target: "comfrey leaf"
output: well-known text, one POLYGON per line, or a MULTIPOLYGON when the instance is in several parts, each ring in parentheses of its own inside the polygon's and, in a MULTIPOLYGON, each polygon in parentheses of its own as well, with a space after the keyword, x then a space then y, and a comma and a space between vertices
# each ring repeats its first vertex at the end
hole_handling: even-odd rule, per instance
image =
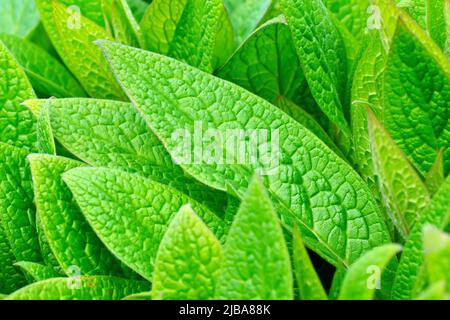
POLYGON ((26 274, 33 278, 34 281, 42 281, 48 279, 62 276, 62 275, 52 268, 38 263, 25 261, 20 261, 14 264, 14 265, 18 267, 23 270, 26 274))
POLYGON ((118 42, 137 47, 142 43, 140 28, 126 0, 101 0, 103 4, 103 12, 105 13, 105 17, 108 23, 109 28, 114 37, 118 42))
POLYGON ((271 202, 259 177, 254 177, 249 189, 243 200, 230 228, 224 248, 224 255, 217 286, 216 297, 220 299, 234 299, 238 300, 257 299, 293 299, 293 280, 289 256, 282 229, 271 202))
POLYGON ((219 268, 222 260, 222 248, 220 243, 212 232, 194 212, 190 206, 186 205, 180 209, 180 210, 172 220, 161 242, 155 261, 155 268, 152 283, 152 295, 153 299, 167 299, 202 300, 214 298, 214 293, 218 276, 220 272, 219 268))
POLYGON ((141 176, 107 168, 77 168, 64 173, 63 179, 69 187, 88 222, 101 240, 111 252, 132 269, 151 282, 157 250, 171 220, 183 205, 190 203, 206 225, 214 232, 219 239, 224 237, 226 230, 224 222, 201 204, 172 188, 141 176), (103 200, 98 202, 99 197, 103 200))
POLYGON ((24 275, 13 265, 16 260, 13 252, 12 252, 10 244, 5 234, 2 226, 0 224, 0 292, 7 294, 12 292, 27 284, 24 275))
MULTIPOLYGON (((284 225, 289 228, 298 223, 304 236, 304 240, 307 245, 335 265, 349 265, 365 251, 389 241, 389 236, 382 218, 368 188, 353 169, 320 141, 317 137, 279 109, 260 98, 234 85, 169 58, 107 42, 100 42, 111 65, 130 98, 144 116, 145 121, 157 135, 186 172, 207 185, 226 191, 229 184, 241 195, 246 192, 249 180, 256 170, 268 174, 265 178, 269 193, 274 201, 284 225), (271 137, 263 145, 264 157, 255 160, 237 161, 235 157, 239 156, 248 159, 248 154, 237 154, 233 148, 225 148, 227 140, 236 139, 236 132, 261 132, 271 137), (189 138, 201 136, 208 129, 218 132, 219 137, 230 128, 232 134, 216 146, 220 161, 213 161, 200 152, 184 154, 189 143, 197 143, 189 138)), ((206 141, 199 141, 195 147, 210 146, 206 141)))
POLYGON ((100 276, 89 276, 85 277, 63 278, 53 278, 31 284, 4 298, 8 300, 119 300, 131 294, 141 292, 149 289, 151 285, 147 282, 132 280, 128 280, 114 277, 100 276))

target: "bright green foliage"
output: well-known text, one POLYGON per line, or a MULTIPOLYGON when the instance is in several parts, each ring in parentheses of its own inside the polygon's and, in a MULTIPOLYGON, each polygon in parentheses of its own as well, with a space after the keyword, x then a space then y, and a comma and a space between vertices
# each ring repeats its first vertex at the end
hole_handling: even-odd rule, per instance
MULTIPOLYGON (((421 27, 426 28, 427 24, 427 9, 429 0, 394 0, 397 2, 397 6, 403 9, 409 13, 417 22, 421 27)), ((436 2, 440 0, 430 0, 436 2)))
POLYGON ((293 266, 299 292, 300 300, 327 300, 327 295, 316 272, 301 238, 298 228, 295 228, 293 234, 293 266))
POLYGON ((448 0, 426 0, 427 18, 427 28, 429 33, 431 37, 436 43, 440 47, 444 50, 447 41, 446 24, 445 9, 446 11, 445 2, 448 0))
POLYGON ((336 28, 333 24, 326 9, 320 0, 307 1, 303 0, 282 0, 283 7, 283 11, 286 16, 300 61, 311 91, 318 104, 322 110, 344 133, 349 134, 349 127, 344 115, 342 104, 346 82, 346 72, 347 68, 345 48, 343 44, 342 39, 336 28))
POLYGON ((292 299, 293 295, 292 288, 293 282, 289 255, 280 224, 270 200, 259 177, 254 177, 249 189, 243 200, 231 226, 224 249, 224 255, 217 286, 216 297, 220 299, 259 299, 292 299))
POLYGON ((148 4, 145 0, 127 0, 127 2, 137 21, 141 21, 142 18, 147 8, 148 4))
POLYGON ((34 149, 36 140, 35 127, 35 120, 31 112, 26 107, 19 105, 23 101, 34 97, 34 92, 24 72, 6 47, 0 42, 0 142, 10 143, 16 146, 34 149))
POLYGON ((444 169, 443 156, 443 150, 445 149, 441 149, 438 154, 434 163, 432 167, 425 177, 426 179, 426 183, 427 187, 431 194, 433 194, 439 190, 440 186, 444 183, 445 179, 444 169))
POLYGON ((52 278, 59 277, 62 275, 56 271, 52 268, 38 263, 25 261, 21 261, 16 263, 15 262, 15 266, 19 267, 28 275, 33 278, 33 280, 37 282, 52 278))
POLYGON ((37 151, 41 153, 56 154, 56 148, 52 130, 50 120, 50 113, 48 104, 44 104, 44 105, 40 111, 37 116, 36 129, 37 138, 36 147, 37 151))
MULTIPOLYGON (((118 77, 129 95, 144 115, 146 122, 162 141, 172 155, 176 154, 180 141, 171 134, 182 126, 192 134, 196 121, 203 121, 205 127, 218 128, 279 130, 279 145, 282 161, 273 174, 267 176, 268 190, 274 200, 284 224, 289 227, 298 222, 305 235, 304 242, 335 265, 347 265, 355 260, 365 251, 389 241, 389 236, 376 204, 362 180, 343 160, 330 150, 313 134, 276 107, 238 87, 171 59, 102 41, 101 45, 118 77), (347 215, 351 215, 352 219, 347 219, 347 215)), ((230 184, 241 194, 245 193, 250 178, 256 169, 264 168, 264 164, 232 164, 203 163, 182 165, 184 170, 207 185, 223 190, 230 184)))
MULTIPOLYGON (((384 114, 386 126, 397 143, 411 159, 419 171, 425 174, 430 170, 441 147, 446 147, 450 140, 450 125, 447 112, 450 95, 450 63, 437 46, 420 30, 413 28, 409 20, 400 16, 387 63, 384 79, 384 114)), ((450 169, 450 151, 448 147, 444 152, 444 167, 447 174, 450 169)))
POLYGON ((156 257, 154 273, 152 281, 152 295, 153 299, 180 299, 184 300, 209 299, 213 299, 223 253, 221 245, 213 233, 193 211, 189 206, 183 206, 172 220, 162 240, 156 257))
POLYGON ((446 282, 446 288, 447 292, 450 292, 450 236, 447 234, 442 232, 434 226, 426 225, 423 229, 423 237, 425 260, 425 265, 427 272, 429 282, 433 284, 442 281, 446 282))
POLYGON ((64 66, 56 59, 49 54, 44 50, 31 42, 12 36, 4 35, 0 35, 0 39, 12 53, 26 73, 35 91, 42 95, 60 97, 69 97, 73 96, 80 97, 86 95, 78 83, 64 66))
POLYGON ((446 297, 446 286, 444 281, 441 281, 431 285, 425 290, 415 297, 415 300, 448 300, 448 297, 446 297))
POLYGON ((373 249, 358 259, 349 269, 343 281, 339 296, 339 300, 370 300, 373 298, 376 289, 381 289, 381 274, 392 258, 401 250, 401 246, 394 244, 388 244, 373 249))
POLYGON ((21 289, 4 298, 10 300, 119 300, 128 295, 150 289, 150 284, 142 281, 128 280, 119 278, 103 276, 89 276, 77 278, 54 278, 34 283, 21 289))
POLYGON ((5 293, 9 293, 14 291, 20 288, 26 284, 25 278, 21 273, 14 265, 15 257, 13 253, 9 242, 5 234, 2 226, 0 226, 0 292, 5 293))
POLYGON ((108 20, 110 30, 116 40, 116 41, 133 46, 138 47, 142 41, 140 32, 140 28, 138 24, 133 15, 132 11, 128 5, 126 0, 100 0, 103 1, 103 11, 106 12, 105 15, 108 20))
POLYGON ((0 25, 0 29, 2 33, 6 33, 17 36, 23 38, 29 35, 38 24, 39 20, 39 16, 36 9, 34 1, 26 0, 21 0, 15 1, 5 0, 0 2, 0 10, 1 14, 0 25))
POLYGON ((323 2, 331 12, 333 12, 339 20, 343 22, 347 29, 356 37, 361 38, 364 32, 367 27, 367 23, 370 16, 368 12, 370 5, 370 0, 324 0, 323 2))
POLYGON ((152 279, 154 261, 161 240, 170 222, 181 206, 190 202, 194 209, 202 219, 214 232, 221 239, 225 233, 224 223, 214 214, 200 204, 174 189, 137 175, 109 169, 95 168, 78 168, 66 172, 62 177, 72 192, 85 217, 98 236, 110 251, 127 265, 148 280, 152 279), (102 197, 102 201, 97 201, 98 197, 102 197))

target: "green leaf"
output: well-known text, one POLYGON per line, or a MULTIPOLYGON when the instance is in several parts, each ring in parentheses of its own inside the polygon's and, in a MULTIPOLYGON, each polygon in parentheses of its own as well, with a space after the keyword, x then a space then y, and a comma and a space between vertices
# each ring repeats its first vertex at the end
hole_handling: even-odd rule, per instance
MULTIPOLYGON (((409 13, 409 15, 413 17, 421 27, 425 29, 427 25, 427 13, 428 7, 427 2, 430 0, 396 0, 397 4, 397 6, 403 9, 407 12, 409 13)), ((438 0, 431 0, 434 1, 440 1, 438 0)))
POLYGON ((426 183, 427 187, 431 194, 433 194, 437 192, 442 184, 444 183, 445 179, 444 169, 443 156, 443 150, 445 149, 441 149, 438 153, 438 154, 434 163, 432 167, 426 176, 426 183))
POLYGON ((38 263, 25 261, 20 261, 14 264, 14 265, 21 268, 24 272, 37 282, 38 281, 40 281, 61 276, 61 274, 56 271, 52 268, 38 263))
POLYGON ((123 298, 122 300, 152 300, 152 296, 151 292, 141 292, 143 293, 138 293, 129 295, 123 298))
POLYGON ((446 282, 446 288, 447 292, 450 292, 450 236, 432 225, 425 225, 423 229, 423 242, 425 254, 425 265, 430 283, 434 283, 442 281, 446 282))
POLYGON ((40 109, 44 105, 48 104, 50 108, 51 125, 55 136, 61 144, 80 159, 92 166, 102 166, 116 168, 126 171, 135 172, 173 187, 206 205, 214 211, 221 214, 227 202, 226 194, 209 188, 184 174, 181 168, 176 166, 160 141, 147 126, 139 113, 131 104, 113 101, 90 99, 53 99, 48 101, 44 100, 32 100, 25 102, 28 107, 34 109, 40 109))
POLYGON ((224 7, 222 2, 220 5, 220 14, 218 22, 218 29, 215 42, 215 46, 213 56, 213 60, 212 64, 214 70, 224 65, 233 53, 235 49, 234 38, 235 37, 233 28, 227 11, 224 7))
MULTIPOLYGON (((450 62, 436 45, 416 26, 404 14, 400 14, 397 27, 389 55, 384 78, 384 123, 396 142, 424 175, 430 170, 440 149, 449 145, 450 141, 450 124, 447 113, 448 105, 450 98, 450 62)), ((444 151, 444 165, 446 174, 450 169, 450 147, 444 151)))
POLYGON ((209 72, 213 71, 213 58, 220 17, 223 7, 220 0, 154 0, 149 6, 141 22, 141 27, 143 35, 144 48, 148 50, 167 55, 209 72))
POLYGON ((60 62, 38 46, 28 41, 12 36, 4 35, 0 35, 0 39, 14 55, 18 62, 24 70, 36 92, 46 96, 65 97, 77 96, 80 97, 85 96, 84 91, 70 73, 60 62))
POLYGON ((243 200, 230 228, 224 248, 224 255, 217 287, 216 295, 218 299, 235 300, 264 300, 293 299, 293 281, 289 255, 280 223, 269 198, 259 177, 254 177, 249 189, 243 200))
POLYGON ((344 279, 339 296, 339 300, 369 300, 373 299, 376 289, 380 289, 380 284, 381 274, 388 264, 391 259, 400 251, 402 247, 396 244, 386 244, 386 245, 375 248, 365 254, 356 261, 349 269, 344 279))
POLYGON ((82 166, 79 162, 60 157, 36 154, 28 157, 31 167, 34 185, 35 200, 38 214, 41 221, 45 236, 54 255, 65 273, 70 274, 69 270, 71 266, 76 266, 83 275, 106 275, 127 276, 130 272, 122 267, 121 263, 108 251, 91 228, 78 207, 70 191, 60 177, 68 170, 82 166))
POLYGON ((327 295, 317 274, 304 245, 298 228, 294 228, 293 237, 293 260, 294 272, 296 279, 300 297, 301 300, 327 300, 327 295))
POLYGON ((404 239, 407 239, 409 232, 413 227, 419 216, 419 213, 426 207, 430 200, 430 196, 426 187, 417 173, 403 153, 393 140, 389 134, 373 113, 369 111, 369 128, 370 142, 372 146, 372 153, 375 170, 380 180, 380 186, 388 213, 394 225, 404 239))
POLYGON ((143 17, 148 6, 148 3, 143 0, 127 0, 127 2, 135 17, 137 21, 141 21, 142 17, 143 17))
POLYGON ((189 206, 183 206, 169 224, 159 247, 155 262, 154 273, 152 281, 152 295, 153 299, 178 300, 204 300, 214 298, 214 292, 216 285, 223 253, 221 245, 213 233, 193 211, 189 206))
MULTIPOLYGON (((100 26, 79 13, 73 8, 70 10, 58 0, 35 0, 43 23, 48 34, 53 44, 61 57, 70 70, 77 78, 83 87, 90 96, 100 98, 109 98, 113 99, 124 100, 124 96, 99 49, 95 45, 93 41, 97 39, 105 39, 112 40, 111 36, 100 26)), ((81 13, 85 12, 80 6, 81 13)), ((85 1, 87 6, 89 1, 85 1)))
POLYGON ((349 136, 349 127, 344 115, 342 103, 345 95, 347 65, 345 47, 341 37, 339 33, 333 24, 326 8, 320 0, 304 1, 306 0, 283 0, 282 3, 284 10, 292 35, 295 46, 305 75, 312 93, 321 109, 336 126, 349 136))
MULTIPOLYGON (((269 192, 276 205, 284 225, 290 229, 297 222, 304 236, 305 243, 334 265, 347 265, 355 260, 365 251, 389 241, 389 236, 376 204, 364 182, 352 168, 320 141, 317 137, 279 109, 262 99, 234 85, 169 58, 106 42, 100 42, 102 47, 125 90, 143 115, 146 122, 162 141, 174 158, 179 158, 180 139, 173 135, 183 128, 183 134, 190 138, 201 130, 214 129, 221 133, 231 129, 247 132, 263 132, 273 137, 270 161, 266 159, 238 162, 233 159, 226 159, 225 163, 199 161, 180 164, 187 173, 206 184, 225 192, 230 184, 241 195, 246 192, 249 180, 256 170, 268 173, 266 180, 269 192)), ((219 152, 236 154, 234 150, 224 150, 226 144, 225 140, 219 152)), ((224 139, 235 139, 234 134, 224 139)))
POLYGON ((105 276, 86 276, 88 277, 70 278, 53 278, 31 284, 17 291, 6 297, 9 300, 119 300, 128 295, 144 291, 150 289, 150 284, 143 281, 137 281, 105 276))
POLYGON ((0 1, 0 31, 23 38, 24 38, 30 34, 37 26, 39 21, 39 17, 34 1, 26 0, 20 0, 8 1, 0 1))
POLYGON ((10 293, 16 290, 25 285, 26 285, 26 281, 22 273, 18 269, 14 267, 15 257, 13 253, 9 242, 5 234, 2 226, 0 224, 0 292, 5 293, 10 293))
POLYGON ((50 113, 48 104, 44 104, 43 108, 42 108, 37 116, 36 129, 37 140, 36 147, 37 151, 41 153, 56 154, 56 148, 54 138, 52 131, 50 120, 50 113))
POLYGON ((434 196, 428 206, 420 213, 420 217, 410 235, 406 244, 398 266, 393 288, 392 299, 411 299, 413 296, 413 290, 417 281, 419 280, 419 273, 424 260, 423 257, 422 230, 424 225, 429 224, 433 224, 441 229, 445 228, 450 218, 450 208, 448 204, 448 196, 450 193, 450 177, 445 182, 434 196))
POLYGON ((448 300, 448 297, 446 297, 446 288, 445 281, 441 281, 435 283, 431 285, 426 289, 414 298, 416 300, 448 300))
POLYGON ((105 13, 105 18, 107 19, 111 32, 116 40, 116 41, 136 47, 139 47, 142 41, 141 36, 140 29, 139 25, 135 19, 131 10, 128 5, 126 0, 102 0, 103 4, 103 10, 105 13))
POLYGON ((427 30, 431 37, 436 43, 440 48, 444 49, 447 40, 445 11, 446 9, 445 4, 446 0, 426 0, 426 16, 427 30))
POLYGON ((242 43, 244 39, 252 33, 260 23, 271 7, 274 0, 224 0, 224 4, 230 16, 233 27, 236 35, 235 40, 238 45, 242 43))
POLYGON ((0 40, 0 142, 10 143, 16 146, 30 149, 34 149, 36 140, 35 127, 35 120, 31 112, 26 107, 19 105, 24 101, 35 97, 33 90, 24 72, 20 67, 17 62, 7 48, 6 48, 0 40))
POLYGON ((72 192, 85 217, 98 236, 110 251, 132 269, 147 279, 151 281, 156 253, 168 225, 173 217, 184 204, 190 203, 202 219, 214 232, 221 239, 225 233, 224 222, 200 204, 174 189, 138 175, 105 168, 77 168, 66 172, 62 177, 72 192))
POLYGON ((36 230, 35 213, 33 198, 32 184, 29 166, 26 160, 28 151, 6 144, 0 142, 0 219, 6 236, 10 244, 12 250, 17 260, 39 262, 41 258, 38 239, 36 230))

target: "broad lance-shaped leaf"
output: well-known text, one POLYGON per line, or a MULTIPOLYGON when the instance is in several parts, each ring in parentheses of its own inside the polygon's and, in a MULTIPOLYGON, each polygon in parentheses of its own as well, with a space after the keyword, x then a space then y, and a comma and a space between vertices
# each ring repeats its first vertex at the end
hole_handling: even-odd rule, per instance
POLYGON ((82 166, 83 164, 69 159, 53 156, 36 154, 28 156, 33 178, 35 199, 37 211, 45 236, 52 251, 64 272, 70 276, 69 268, 76 265, 82 275, 107 275, 126 276, 131 274, 105 247, 91 228, 78 207, 70 191, 62 180, 61 175, 68 170, 82 166))
POLYGON ((16 259, 13 253, 9 242, 5 234, 2 226, 0 224, 0 292, 6 294, 10 293, 26 285, 26 281, 23 274, 13 265, 16 259))
POLYGON ((298 228, 294 228, 293 237, 293 260, 294 274, 296 278, 299 294, 301 300, 327 300, 327 295, 322 285, 321 281, 316 272, 304 245, 298 228))
POLYGON ((213 60, 216 38, 221 10, 224 10, 220 0, 153 0, 149 6, 141 22, 141 27, 143 36, 144 46, 147 50, 171 56, 206 71, 211 72, 213 69, 213 60))
POLYGON ((70 70, 77 78, 83 87, 90 96, 100 98, 109 98, 113 99, 124 100, 123 92, 120 88, 100 51, 95 45, 93 41, 97 39, 106 39, 113 40, 111 36, 100 26, 77 12, 69 9, 58 0, 35 0, 44 26, 56 49, 70 70))
POLYGON ((211 231, 195 213, 189 205, 183 206, 170 223, 166 231, 159 247, 155 262, 154 273, 152 281, 152 295, 153 299, 178 300, 200 300, 213 299, 223 253, 221 245, 215 236, 211 231))
POLYGON ((403 248, 399 245, 395 244, 387 244, 373 249, 361 256, 349 269, 344 279, 339 296, 339 300, 372 300, 376 290, 382 289, 380 281, 381 279, 381 274, 388 264, 391 259, 403 248))
POLYGON ((444 152, 444 166, 446 175, 450 169, 450 148, 446 147, 450 144, 450 124, 447 111, 450 98, 450 61, 427 35, 402 12, 399 16, 398 25, 393 40, 387 63, 384 79, 384 123, 396 142, 412 160, 422 174, 426 174, 432 166, 441 147, 446 148, 444 152))
POLYGON ((0 142, 0 220, 4 231, 13 252, 17 260, 37 262, 41 260, 41 258, 35 222, 35 209, 33 201, 32 181, 29 166, 26 157, 29 151, 0 142))
POLYGON ((215 296, 219 299, 232 300, 266 300, 293 299, 293 281, 290 260, 282 229, 269 197, 265 190, 260 178, 256 176, 253 179, 230 228, 224 248, 224 254, 215 296))
POLYGON ((448 196, 450 193, 450 178, 447 178, 445 182, 439 190, 434 196, 428 206, 420 213, 420 217, 415 226, 411 232, 407 241, 397 269, 396 275, 392 292, 392 299, 411 299, 414 295, 415 286, 420 277, 419 274, 423 264, 423 254, 422 233, 423 227, 427 224, 431 224, 436 226, 441 229, 445 228, 450 218, 450 207, 448 203, 448 196))
POLYGON ((8 300, 119 300, 131 294, 149 290, 150 286, 149 282, 124 279, 115 277, 101 276, 87 276, 85 277, 63 278, 54 278, 34 283, 19 290, 4 298, 8 300))
POLYGON ((287 19, 301 64, 312 94, 320 107, 330 120, 334 122, 338 128, 342 130, 345 134, 350 135, 349 127, 344 115, 342 103, 344 97, 347 78, 346 76, 347 68, 345 47, 340 35, 332 22, 328 12, 321 0, 282 0, 283 11, 287 19))
POLYGON ((375 170, 380 180, 380 187, 387 210, 390 217, 403 239, 407 239, 410 231, 419 217, 419 213, 426 207, 430 200, 429 192, 419 176, 408 160, 383 126, 372 112, 369 111, 369 130, 370 140, 372 147, 372 153, 375 170))
MULTIPOLYGON (((169 58, 107 42, 101 42, 104 51, 128 95, 144 116, 145 121, 158 136, 175 159, 179 159, 180 145, 203 130, 213 129, 225 139, 218 147, 224 158, 211 163, 209 158, 196 164, 191 157, 182 158, 180 164, 186 172, 205 184, 226 191, 229 184, 241 195, 246 192, 249 180, 256 170, 267 172, 266 181, 270 195, 274 199, 284 225, 291 228, 297 222, 304 236, 305 244, 335 265, 349 265, 365 251, 389 241, 389 236, 382 218, 368 188, 356 172, 313 134, 273 105, 239 87, 169 58), (228 128, 246 133, 261 132, 270 138, 263 139, 261 148, 262 156, 253 161, 239 161, 229 155, 237 156, 233 146, 237 134, 225 135, 228 128), (184 137, 182 142, 176 134, 181 129, 184 137), (232 143, 226 149, 227 141, 232 143)), ((197 147, 209 146, 208 141, 200 141, 197 147)))
POLYGON ((35 127, 35 119, 30 111, 26 107, 19 105, 24 101, 35 97, 34 92, 24 72, 20 67, 17 62, 7 48, 6 48, 0 40, 0 142, 10 143, 16 146, 30 149, 34 149, 36 140, 35 127))
POLYGON ((61 277, 62 275, 54 269, 48 266, 41 264, 33 262, 24 261, 20 261, 14 264, 14 265, 18 267, 22 270, 33 279, 37 282, 38 281, 42 281, 48 279, 57 277, 61 277))
POLYGON ((24 38, 30 34, 35 29, 39 22, 39 16, 34 1, 26 0, 19 0, 11 1, 0 1, 0 29, 2 33, 6 33, 24 38))
POLYGON ((147 126, 139 113, 131 104, 113 101, 90 99, 53 99, 51 100, 30 100, 24 103, 37 114, 47 104, 50 108, 51 125, 55 136, 62 145, 81 160, 93 166, 102 166, 116 168, 126 171, 138 173, 175 188, 204 204, 217 213, 222 214, 227 202, 227 194, 212 189, 185 175, 180 167, 176 166, 160 141, 147 126))
POLYGON ((235 31, 235 40, 238 45, 253 32, 263 19, 273 5, 274 0, 224 0, 224 4, 230 16, 233 27, 235 31))
POLYGON ((224 222, 211 212, 200 204, 174 189, 138 175, 105 168, 77 168, 64 173, 63 179, 69 187, 84 215, 100 239, 111 252, 132 269, 147 279, 151 281, 156 253, 168 225, 174 216, 183 205, 190 203, 202 219, 221 240, 225 236, 226 228, 224 222))
POLYGON ((35 91, 42 95, 60 97, 81 97, 85 96, 85 92, 69 72, 58 60, 36 45, 31 42, 12 36, 4 35, 0 35, 0 39, 13 54, 27 75, 35 91))
POLYGON ((366 28, 369 16, 368 10, 370 6, 370 0, 324 0, 323 2, 327 7, 345 26, 353 35, 359 39, 361 39, 366 28))
POLYGON ((443 280, 446 284, 446 288, 447 292, 450 292, 450 235, 443 232, 431 225, 426 225, 423 229, 423 239, 425 259, 425 265, 427 272, 429 283, 435 283, 443 280))

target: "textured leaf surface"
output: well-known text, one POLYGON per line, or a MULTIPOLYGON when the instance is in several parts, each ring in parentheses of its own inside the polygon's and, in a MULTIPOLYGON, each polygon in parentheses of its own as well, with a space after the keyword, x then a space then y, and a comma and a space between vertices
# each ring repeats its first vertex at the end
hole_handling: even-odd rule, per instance
POLYGON ((183 206, 171 222, 162 240, 156 257, 154 275, 152 281, 152 293, 153 299, 204 300, 213 298, 222 257, 222 248, 220 243, 215 236, 189 206, 183 206))
POLYGON ((48 104, 44 104, 43 108, 39 112, 37 116, 36 127, 36 134, 37 138, 36 147, 37 151, 41 153, 56 154, 56 148, 53 134, 50 121, 50 117, 49 106, 48 104))
POLYGON ((230 228, 224 248, 224 255, 217 287, 216 297, 220 299, 253 300, 262 300, 293 299, 292 289, 293 283, 292 274, 289 256, 282 229, 271 202, 260 179, 256 176, 250 185, 248 192, 244 198, 230 228))
POLYGON ((7 48, 0 42, 0 141, 12 144, 19 147, 25 147, 30 149, 34 149, 36 140, 35 129, 35 120, 31 112, 25 107, 19 104, 28 99, 34 98, 34 92, 25 74, 7 48))
POLYGON ((449 234, 444 233, 434 226, 426 225, 423 229, 423 240, 425 255, 425 264, 427 271, 429 283, 434 283, 442 281, 446 282, 446 289, 448 293, 450 290, 450 238, 449 234))
POLYGON ((349 134, 349 127, 344 115, 342 104, 346 82, 346 74, 347 68, 345 47, 341 37, 337 30, 334 26, 324 5, 320 0, 307 1, 303 0, 282 0, 284 14, 285 14, 292 33, 293 40, 305 75, 312 93, 320 107, 329 118, 332 121, 345 133, 349 134))
POLYGON ((37 25, 39 21, 39 17, 34 1, 26 0, 17 0, 15 1, 5 0, 0 2, 0 28, 1 32, 11 34, 23 38, 30 34, 37 25))
POLYGON ((327 295, 322 285, 321 281, 316 272, 305 247, 301 238, 301 234, 296 227, 293 234, 293 261, 294 273, 296 278, 299 294, 301 300, 327 300, 327 295))
POLYGON ((60 274, 52 268, 45 265, 33 262, 24 261, 20 261, 16 263, 15 262, 15 266, 19 267, 28 275, 37 282, 37 281, 41 281, 52 278, 59 277, 62 275, 60 274))
POLYGON ((71 190, 84 215, 98 236, 110 251, 131 268, 147 279, 151 281, 155 258, 160 242, 170 222, 174 216, 183 205, 190 203, 205 223, 221 238, 225 232, 223 222, 207 209, 183 194, 169 187, 137 175, 110 169, 100 168, 78 168, 65 173, 63 178, 71 190))
MULTIPOLYGON (((101 27, 94 22, 69 10, 59 0, 36 0, 36 2, 42 21, 49 36, 56 49, 70 70, 77 78, 88 94, 93 97, 123 100, 124 96, 99 49, 95 45, 93 41, 99 39, 105 39, 112 40, 111 36, 101 27)), ((100 1, 94 1, 100 4, 100 1)))
POLYGON ((45 236, 53 253, 61 266, 64 272, 70 275, 70 266, 77 266, 81 275, 109 275, 124 276, 131 272, 124 270, 120 262, 106 249, 87 222, 77 205, 70 191, 61 179, 62 174, 68 170, 82 166, 83 164, 66 158, 44 155, 30 155, 28 158, 30 162, 34 185, 34 189, 37 211, 43 227, 45 236))
MULTIPOLYGON (((363 181, 345 162, 329 149, 315 136, 276 107, 238 87, 166 57, 129 48, 102 41, 102 47, 118 77, 128 94, 144 115, 147 123, 173 155, 181 142, 171 136, 182 126, 192 135, 196 121, 202 121, 204 130, 208 128, 253 130, 260 129, 279 131, 280 164, 277 168, 279 172, 266 177, 268 189, 280 212, 284 224, 292 227, 295 222, 299 222, 306 244, 335 265, 351 263, 365 251, 389 241, 388 233, 376 205, 363 181)), ((239 194, 245 193, 249 180, 257 168, 262 168, 265 164, 232 164, 203 163, 182 165, 186 172, 206 184, 221 190, 226 190, 230 183, 239 194)))
POLYGON ((91 276, 89 277, 80 277, 80 279, 60 278, 54 278, 34 283, 21 289, 6 297, 9 300, 119 300, 125 296, 150 289, 150 284, 146 282, 140 281, 127 280, 119 278, 103 276, 91 276))
POLYGON ((223 8, 220 0, 154 0, 149 6, 141 22, 141 27, 144 38, 144 47, 148 50, 171 56, 206 71, 212 71, 213 65, 212 65, 219 19, 223 8))
POLYGON ((324 4, 328 7, 328 9, 336 15, 336 16, 356 38, 361 38, 366 27, 369 16, 367 12, 370 5, 370 0, 323 0, 324 4))
POLYGON ((420 214, 420 218, 411 232, 400 260, 396 274, 393 290, 392 299, 408 299, 412 298, 416 281, 418 280, 420 269, 424 261, 423 256, 422 231, 424 225, 428 224, 432 224, 442 229, 444 228, 450 219, 450 207, 448 204, 448 196, 450 193, 450 180, 448 177, 446 181, 442 186, 438 192, 434 196, 425 210, 420 214))
POLYGON ((0 219, 7 238, 11 246, 11 248, 17 260, 32 261, 39 261, 41 259, 35 221, 35 209, 33 201, 32 183, 29 166, 26 160, 27 151, 4 143, 0 143, 0 219))
MULTIPOLYGON (((450 140, 450 123, 448 119, 448 112, 450 97, 450 63, 437 46, 420 30, 413 25, 404 15, 400 15, 398 26, 389 55, 384 80, 384 90, 385 124, 397 143, 412 160, 422 174, 426 174, 432 166, 440 148, 449 146, 450 140)), ((448 147, 444 153, 444 164, 446 174, 450 169, 450 151, 448 147)))
POLYGON ((140 28, 137 22, 134 17, 132 12, 126 0, 103 0, 104 4, 103 7, 103 11, 106 12, 106 16, 109 23, 109 26, 114 37, 118 42, 130 45, 135 47, 139 47, 141 43, 141 37, 140 28))
POLYGON ((427 28, 430 35, 440 48, 444 49, 447 41, 446 24, 445 9, 446 11, 445 2, 448 0, 426 0, 427 18, 427 28))
POLYGON ((26 284, 26 281, 22 273, 13 265, 15 261, 15 257, 13 253, 9 242, 5 234, 2 226, 0 226, 0 292, 5 294, 10 293, 18 289, 26 284))
POLYGON ((35 91, 46 96, 65 97, 75 96, 80 97, 85 96, 83 89, 70 73, 58 60, 36 45, 28 41, 13 36, 1 35, 0 39, 14 55, 18 62, 26 73, 35 91))
POLYGON ((409 233, 417 219, 420 212, 426 207, 430 200, 430 196, 426 187, 417 173, 403 153, 373 113, 369 112, 369 122, 370 140, 372 147, 372 154, 376 172, 379 178, 384 200, 389 214, 394 224, 404 239, 407 239, 409 233))
POLYGON ((377 278, 374 284, 369 277, 376 277, 377 272, 382 272, 388 264, 391 259, 401 250, 401 246, 394 244, 386 244, 386 245, 375 248, 371 250, 358 259, 349 269, 344 279, 339 296, 339 300, 372 300, 375 292, 377 278))

